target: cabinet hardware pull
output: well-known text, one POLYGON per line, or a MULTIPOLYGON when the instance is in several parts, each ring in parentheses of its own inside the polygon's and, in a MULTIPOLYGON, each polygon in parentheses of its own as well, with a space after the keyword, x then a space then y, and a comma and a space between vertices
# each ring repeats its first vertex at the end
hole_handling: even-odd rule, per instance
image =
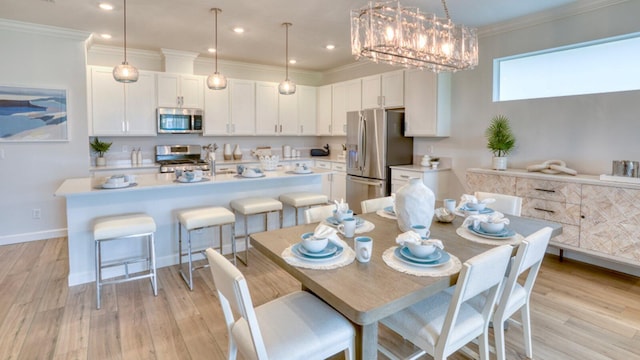
POLYGON ((541 211, 553 214, 556 212, 554 210, 550 210, 536 207, 533 208, 536 210, 541 211))
POLYGON ((400 175, 401 178, 408 179, 412 177, 408 175, 400 175))
POLYGON ((282 125, 280 125, 280 133, 282 133, 282 125))
POLYGON ((546 189, 538 188, 534 188, 535 190, 545 192, 551 193, 555 193, 555 190, 546 189))
POLYGON ((274 132, 277 133, 278 132, 277 125, 278 124, 274 125, 274 132))

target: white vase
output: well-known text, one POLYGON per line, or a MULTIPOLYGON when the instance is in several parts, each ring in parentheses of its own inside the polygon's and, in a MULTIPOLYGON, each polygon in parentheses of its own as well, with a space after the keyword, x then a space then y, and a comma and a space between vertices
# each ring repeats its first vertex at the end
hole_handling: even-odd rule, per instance
POLYGON ((507 157, 493 157, 492 167, 496 170, 506 170, 507 168, 507 157))
POLYGON ((235 149, 234 147, 233 157, 235 160, 239 160, 242 159, 243 154, 242 153, 239 147, 240 146, 236 144, 235 149))
POLYGON ((100 166, 106 166, 106 158, 104 157, 96 157, 96 166, 102 167, 100 166))
POLYGON ((232 156, 231 145, 229 144, 224 144, 223 153, 224 160, 232 160, 233 154, 232 156))
POLYGON ((395 201, 398 226, 402 232, 410 231, 412 225, 423 225, 429 228, 431 224, 434 215, 435 201, 435 196, 432 190, 425 185, 420 178, 411 178, 409 183, 400 188, 397 192, 395 201))

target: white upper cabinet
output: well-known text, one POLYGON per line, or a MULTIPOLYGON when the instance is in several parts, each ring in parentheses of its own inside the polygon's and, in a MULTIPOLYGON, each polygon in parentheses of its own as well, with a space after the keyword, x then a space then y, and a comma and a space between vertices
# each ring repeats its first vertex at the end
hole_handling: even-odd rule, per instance
POLYGON ((396 71, 362 78, 362 109, 378 108, 382 107, 387 108, 404 106, 404 70, 396 71))
POLYGON ((317 119, 316 122, 316 135, 332 135, 332 85, 325 85, 317 88, 316 101, 316 107, 317 105, 316 114, 317 119))
POLYGON ((158 92, 158 107, 171 107, 194 108, 202 109, 204 106, 204 77, 200 76, 168 73, 159 73, 157 76, 158 92))
POLYGON ((256 82, 249 80, 228 79, 228 84, 230 95, 230 110, 231 120, 228 133, 232 135, 256 135, 256 82))
POLYGON ((155 77, 153 73, 141 71, 137 82, 124 84, 114 80, 112 73, 112 68, 100 67, 90 67, 90 80, 88 102, 88 108, 90 116, 89 135, 94 136, 156 136, 156 126, 155 77))
POLYGON ((352 111, 357 111, 361 110, 361 90, 362 88, 360 79, 357 79, 344 82, 333 84, 332 91, 332 135, 346 135, 346 113, 352 111))
POLYGON ((298 127, 299 129, 298 134, 303 135, 314 135, 316 134, 317 98, 317 88, 310 86, 297 86, 297 105, 298 127))
POLYGON ((450 135, 450 107, 451 85, 451 74, 447 73, 436 74, 428 71, 414 70, 407 70, 405 78, 405 136, 445 137, 450 135))
POLYGON ((299 134, 298 123, 299 118, 298 113, 298 101, 300 97, 301 86, 297 86, 296 92, 294 94, 286 95, 278 94, 278 135, 295 135, 299 134))
POLYGON ((220 90, 205 89, 204 96, 204 128, 203 135, 207 136, 218 135, 230 135, 231 125, 230 106, 229 85, 227 88, 220 90))
POLYGON ((255 103, 256 113, 255 117, 256 121, 256 134, 261 135, 276 135, 279 133, 278 124, 278 84, 269 82, 256 82, 256 92, 255 103))
POLYGON ((295 135, 308 134, 315 135, 315 113, 316 103, 315 88, 311 87, 298 85, 295 93, 288 95, 278 94, 278 83, 262 82, 256 82, 256 135, 295 135))

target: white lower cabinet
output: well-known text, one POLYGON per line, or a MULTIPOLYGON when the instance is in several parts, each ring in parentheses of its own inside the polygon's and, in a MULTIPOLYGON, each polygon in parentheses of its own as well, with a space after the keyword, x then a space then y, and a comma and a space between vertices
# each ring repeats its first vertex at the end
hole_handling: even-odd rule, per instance
POLYGON ((330 201, 344 199, 346 198, 346 165, 343 163, 336 163, 328 161, 315 160, 315 166, 319 168, 336 171, 336 173, 323 176, 322 181, 322 185, 323 193, 328 197, 330 201))
POLYGON ((439 170, 439 171, 415 169, 415 170, 392 168, 391 191, 392 193, 396 193, 400 188, 408 183, 410 178, 421 178, 423 182, 428 188, 432 190, 437 200, 442 200, 445 198, 449 198, 448 184, 449 170, 439 170))

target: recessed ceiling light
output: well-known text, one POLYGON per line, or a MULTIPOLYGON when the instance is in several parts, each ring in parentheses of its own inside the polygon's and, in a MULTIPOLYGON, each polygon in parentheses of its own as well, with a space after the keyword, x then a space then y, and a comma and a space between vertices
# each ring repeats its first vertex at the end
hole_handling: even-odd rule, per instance
POLYGON ((112 35, 104 33, 105 34, 101 34, 100 37, 104 39, 111 39, 112 37, 112 35))
POLYGON ((291 64, 295 64, 298 62, 294 59, 290 59, 289 62, 291 64))
POLYGON ((114 6, 108 3, 100 3, 99 6, 101 9, 109 11, 114 9, 114 6))
POLYGON ((245 33, 243 32, 245 31, 244 28, 240 27, 236 27, 232 30, 235 32, 239 34, 245 33))
POLYGON ((326 49, 331 50, 335 49, 335 45, 331 44, 327 45, 326 44, 326 49))
POLYGON ((208 52, 211 53, 215 53, 216 51, 216 49, 214 48, 208 48, 208 52))

